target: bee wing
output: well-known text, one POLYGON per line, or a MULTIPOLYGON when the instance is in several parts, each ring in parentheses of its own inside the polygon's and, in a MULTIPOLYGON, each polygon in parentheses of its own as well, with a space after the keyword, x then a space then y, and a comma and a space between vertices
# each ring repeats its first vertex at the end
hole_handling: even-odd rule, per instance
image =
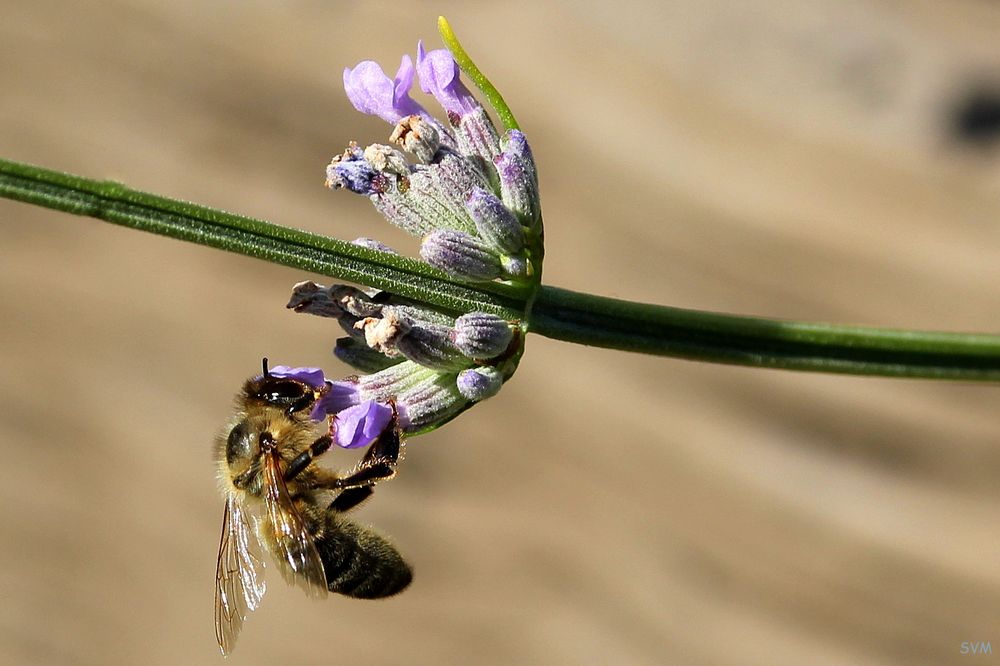
POLYGON ((271 532, 267 535, 274 538, 267 540, 274 544, 274 554, 277 565, 288 584, 300 587, 311 597, 322 598, 327 595, 327 582, 323 563, 303 520, 288 492, 280 466, 280 457, 277 451, 271 451, 264 455, 263 486, 267 519, 260 527, 271 532))
POLYGON ((263 579, 263 561, 260 556, 259 545, 256 536, 251 536, 252 529, 239 501, 231 495, 227 501, 224 513, 223 526, 217 564, 215 603, 215 621, 217 641, 224 655, 230 654, 248 613, 258 607, 266 589, 263 579))

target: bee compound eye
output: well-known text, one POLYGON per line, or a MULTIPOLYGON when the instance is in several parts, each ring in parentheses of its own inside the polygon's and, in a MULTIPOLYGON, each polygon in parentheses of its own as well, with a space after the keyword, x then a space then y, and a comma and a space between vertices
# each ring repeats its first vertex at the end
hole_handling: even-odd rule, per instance
POLYGON ((251 448, 251 440, 249 432, 244 423, 239 423, 230 432, 227 438, 226 451, 227 462, 231 464, 239 460, 250 456, 251 448))

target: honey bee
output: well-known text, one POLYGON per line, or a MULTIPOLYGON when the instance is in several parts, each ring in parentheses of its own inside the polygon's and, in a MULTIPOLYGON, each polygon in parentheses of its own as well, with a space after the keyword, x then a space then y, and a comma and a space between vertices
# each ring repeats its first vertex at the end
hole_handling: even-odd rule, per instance
POLYGON ((223 655, 230 654, 248 613, 258 608, 265 591, 261 547, 269 553, 287 582, 302 588, 310 597, 323 598, 329 591, 357 598, 380 598, 396 594, 406 588, 412 580, 412 570, 390 542, 376 532, 342 517, 371 495, 375 484, 393 477, 403 442, 394 403, 392 421, 372 444, 358 465, 344 475, 316 466, 313 461, 331 447, 336 422, 331 420, 328 434, 317 437, 317 424, 309 417, 313 406, 330 389, 322 381, 320 388, 294 377, 272 375, 264 358, 263 374, 249 378, 236 398, 237 412, 216 444, 220 483, 226 501, 216 574, 215 614, 216 636, 223 655))

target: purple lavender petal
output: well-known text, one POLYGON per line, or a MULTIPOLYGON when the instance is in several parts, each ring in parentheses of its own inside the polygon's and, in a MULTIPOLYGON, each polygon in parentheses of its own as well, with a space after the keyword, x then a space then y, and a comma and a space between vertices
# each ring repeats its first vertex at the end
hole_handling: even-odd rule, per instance
POLYGON ((425 52, 421 40, 418 44, 416 65, 422 91, 433 95, 449 115, 465 116, 482 106, 464 85, 459 76, 459 68, 449 50, 441 49, 425 52))
POLYGON ((412 60, 404 55, 394 81, 390 80, 379 65, 372 61, 363 61, 353 69, 345 68, 343 77, 345 90, 353 106, 362 113, 378 116, 389 123, 394 124, 404 117, 416 114, 427 114, 422 106, 409 96, 409 91, 412 84, 414 72, 412 60))
POLYGON ((427 114, 422 106, 409 96, 409 92, 412 87, 415 71, 413 62, 409 55, 403 54, 393 82, 393 102, 394 108, 399 110, 400 118, 412 115, 427 114))
POLYGON ((337 445, 346 448, 357 448, 364 447, 370 444, 380 435, 392 419, 392 408, 369 399, 362 403, 343 410, 337 414, 335 424, 336 426, 334 440, 337 445))
POLYGON ((280 365, 269 368, 268 373, 270 376, 280 378, 290 378, 306 384, 316 389, 322 388, 325 382, 324 372, 321 368, 309 367, 300 367, 294 368, 287 366, 280 365))
POLYGON ((327 382, 329 389, 315 404, 310 416, 314 421, 321 421, 328 415, 334 415, 357 404, 360 400, 357 385, 348 381, 327 382))

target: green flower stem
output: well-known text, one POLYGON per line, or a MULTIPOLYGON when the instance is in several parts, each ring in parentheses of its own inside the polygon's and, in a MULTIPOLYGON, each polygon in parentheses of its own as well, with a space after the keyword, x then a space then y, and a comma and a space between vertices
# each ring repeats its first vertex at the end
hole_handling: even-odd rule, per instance
POLYGON ((375 287, 456 313, 475 310, 495 313, 512 320, 522 319, 533 296, 533 307, 525 325, 528 330, 555 339, 621 350, 705 361, 763 367, 899 377, 1000 381, 1000 335, 968 334, 865 328, 745 317, 629 302, 544 286, 534 290, 496 283, 469 285, 457 281, 419 261, 254 219, 132 190, 118 183, 91 180, 0 159, 0 196, 251 256, 306 271, 375 287))
POLYGON ((443 41, 459 66, 470 78, 487 99, 506 129, 520 129, 513 113, 500 93, 492 83, 481 71, 462 46, 445 17, 439 15, 438 22, 438 29, 443 41))
POLYGON ((986 381, 1000 381, 1000 336, 994 335, 886 329, 777 320, 707 312, 631 302, 542 286, 535 299, 528 329, 548 338, 613 349, 711 362, 771 368, 879 376, 986 381))
POLYGON ((254 219, 138 191, 112 181, 98 181, 0 159, 0 196, 226 250, 315 273, 367 285, 458 313, 476 310, 494 313, 512 320, 521 318, 528 290, 498 283, 471 286, 460 282, 420 261, 355 245, 335 239, 254 219))

